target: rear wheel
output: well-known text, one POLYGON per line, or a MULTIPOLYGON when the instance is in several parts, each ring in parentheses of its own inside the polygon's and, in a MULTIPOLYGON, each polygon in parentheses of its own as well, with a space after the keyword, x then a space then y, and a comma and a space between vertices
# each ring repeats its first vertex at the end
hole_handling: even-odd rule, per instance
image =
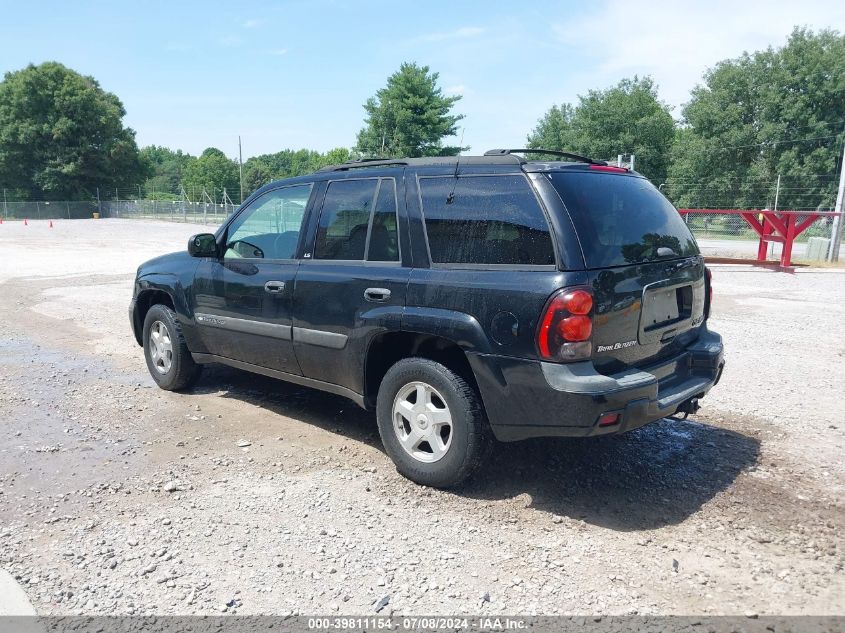
POLYGON ((442 488, 457 486, 467 479, 481 464, 490 443, 486 417, 478 394, 463 378, 442 364, 424 358, 409 358, 398 362, 388 370, 381 384, 377 400, 377 416, 380 435, 386 450, 400 473, 419 484, 442 488))
POLYGON ((155 382, 163 389, 172 391, 184 389, 193 383, 200 373, 200 366, 194 362, 183 336, 174 312, 166 306, 157 303, 149 309, 145 318, 142 338, 146 362, 150 373, 155 382))

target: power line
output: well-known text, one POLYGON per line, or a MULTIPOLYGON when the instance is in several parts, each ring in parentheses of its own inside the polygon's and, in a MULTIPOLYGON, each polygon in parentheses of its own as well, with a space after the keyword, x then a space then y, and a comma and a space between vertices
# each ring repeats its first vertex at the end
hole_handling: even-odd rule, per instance
POLYGON ((770 146, 793 143, 801 143, 834 138, 838 138, 841 134, 828 135, 817 137, 810 137, 802 139, 798 139, 775 141, 767 141, 762 143, 712 148, 708 151, 720 151, 734 149, 739 149, 770 146))

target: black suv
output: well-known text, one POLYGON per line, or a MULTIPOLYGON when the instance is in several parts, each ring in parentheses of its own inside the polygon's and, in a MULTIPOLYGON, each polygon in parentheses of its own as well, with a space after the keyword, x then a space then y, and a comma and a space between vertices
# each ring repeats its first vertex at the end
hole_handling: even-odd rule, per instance
POLYGON ((203 363, 216 362, 342 395, 375 412, 383 445, 401 473, 421 484, 448 488, 461 482, 480 464, 492 437, 505 441, 547 436, 590 436, 624 432, 676 413, 687 414, 719 379, 724 365, 721 337, 707 328, 710 305, 710 276, 693 237, 677 211, 646 178, 623 168, 563 152, 543 152, 574 161, 527 161, 526 150, 493 150, 480 157, 450 157, 352 162, 265 186, 250 197, 215 233, 193 236, 186 251, 152 259, 139 268, 129 313, 136 340, 143 347, 149 371, 161 388, 177 391, 191 385, 203 363))

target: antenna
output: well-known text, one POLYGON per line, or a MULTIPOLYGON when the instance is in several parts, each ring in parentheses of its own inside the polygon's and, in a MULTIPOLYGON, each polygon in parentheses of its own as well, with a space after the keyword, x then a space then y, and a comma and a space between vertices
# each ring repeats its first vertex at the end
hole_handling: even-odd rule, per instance
POLYGON ((458 175, 459 163, 460 157, 460 153, 463 148, 463 140, 464 138, 465 126, 460 129, 462 130, 461 137, 459 145, 459 153, 456 158, 455 169, 453 176, 454 180, 452 188, 446 200, 446 204, 451 204, 454 200, 454 192, 456 187, 458 175))

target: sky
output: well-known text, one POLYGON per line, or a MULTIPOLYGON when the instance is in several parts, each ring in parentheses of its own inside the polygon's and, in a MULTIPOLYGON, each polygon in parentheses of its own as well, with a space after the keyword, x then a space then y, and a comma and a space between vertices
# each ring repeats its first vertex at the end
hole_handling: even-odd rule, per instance
POLYGON ((353 146, 364 119, 363 104, 405 60, 428 66, 437 73, 444 93, 463 95, 453 111, 466 116, 459 124, 469 155, 498 147, 521 147, 536 122, 554 103, 574 102, 589 90, 607 88, 625 77, 651 75, 658 82, 660 98, 673 108, 675 118, 706 70, 721 60, 766 47, 783 45, 794 25, 845 31, 845 2, 816 0, 753 2, 714 0, 706 2, 617 0, 502 2, 490 0, 404 2, 319 0, 216 2, 211 1, 75 2, 0 0, 4 24, 0 36, 0 74, 52 59, 98 80, 103 88, 118 95, 126 109, 125 123, 136 131, 139 146, 162 145, 196 154, 211 145, 237 158, 239 134, 242 138, 244 158, 287 148, 327 149, 353 146))

